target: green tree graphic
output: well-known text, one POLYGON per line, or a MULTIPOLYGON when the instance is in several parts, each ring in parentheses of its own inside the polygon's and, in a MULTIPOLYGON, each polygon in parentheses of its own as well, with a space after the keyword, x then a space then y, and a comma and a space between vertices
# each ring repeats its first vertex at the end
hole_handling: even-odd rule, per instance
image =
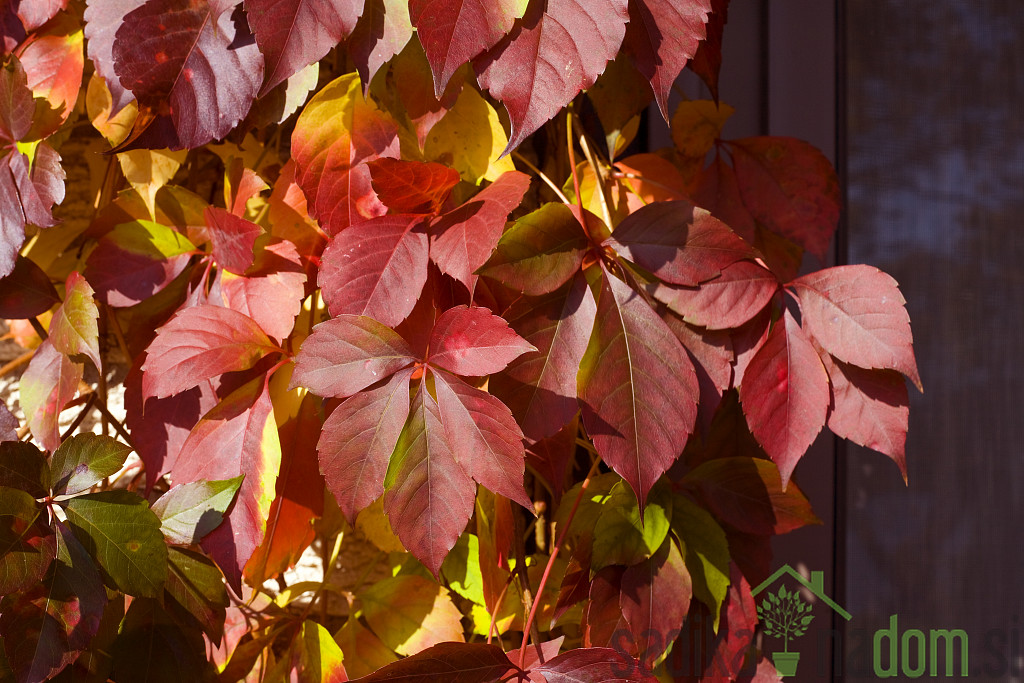
POLYGON ((787 592, 786 587, 781 585, 777 594, 768 593, 757 608, 758 614, 765 628, 765 634, 769 636, 783 639, 784 645, 784 652, 788 652, 788 644, 791 639, 804 635, 809 624, 814 617, 809 613, 813 607, 801 599, 797 591, 787 592))

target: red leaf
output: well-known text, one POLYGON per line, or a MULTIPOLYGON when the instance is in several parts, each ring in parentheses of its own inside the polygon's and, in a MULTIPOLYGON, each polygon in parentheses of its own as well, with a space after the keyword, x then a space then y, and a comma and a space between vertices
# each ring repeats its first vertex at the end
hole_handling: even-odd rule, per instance
POLYGON ((698 174, 692 200, 698 205, 708 210, 717 218, 723 222, 752 245, 756 238, 756 226, 753 218, 743 203, 738 186, 735 172, 721 156, 716 155, 715 161, 710 164, 698 174))
POLYGON ((490 379, 490 390, 509 406, 529 440, 540 440, 556 433, 575 416, 579 409, 577 398, 577 372, 587 347, 594 324, 597 307, 585 277, 579 273, 570 285, 540 300, 527 300, 514 309, 509 321, 523 337, 537 348, 536 352, 524 354, 510 363, 504 371, 490 379))
POLYGON ((487 393, 472 387, 456 377, 442 371, 433 373, 439 414, 455 460, 473 479, 493 492, 510 499, 532 511, 533 505, 524 488, 525 456, 522 433, 508 408, 496 398, 487 393))
POLYGON ((674 284, 692 286, 718 276, 724 268, 740 260, 753 257, 753 250, 725 225, 707 212, 684 201, 651 203, 630 214, 605 242, 621 255, 646 269, 664 281, 674 284))
POLYGON ((218 207, 207 206, 204 210, 204 216, 211 240, 214 259, 219 266, 237 275, 242 275, 253 264, 255 243, 258 236, 262 233, 262 229, 254 223, 218 207))
POLYGON ((476 487, 472 479, 457 463, 453 446, 446 433, 437 401, 429 394, 424 377, 413 400, 408 420, 396 446, 388 471, 384 507, 393 528, 404 546, 436 576, 445 557, 454 545, 473 513, 476 487))
POLYGON ((225 306, 250 316, 271 337, 282 340, 288 337, 294 326, 295 319, 301 309, 305 291, 306 274, 300 257, 292 243, 286 240, 257 246, 255 262, 243 277, 221 274, 220 287, 225 306))
POLYGON ((336 316, 341 314, 364 315, 374 318, 389 326, 395 326, 407 317, 414 307, 426 281, 428 262, 428 237, 422 229, 422 216, 399 215, 381 217, 351 227, 336 235, 325 249, 318 281, 331 314, 336 316))
POLYGON ((459 67, 495 46, 512 29, 522 2, 518 0, 410 0, 409 5, 410 16, 430 64, 433 75, 435 96, 440 99, 449 80, 459 67))
POLYGON ((505 320, 482 307, 456 306, 445 311, 435 323, 429 344, 430 354, 426 360, 431 366, 447 370, 457 375, 470 376, 484 376, 501 371, 512 361, 525 353, 537 350, 510 328, 505 320))
POLYGON ((602 287, 598 303, 596 325, 578 374, 579 392, 584 424, 599 454, 633 488, 642 509, 650 489, 681 453, 694 426, 699 389, 692 364, 678 339, 641 297, 620 280, 603 270, 602 287))
POLYGON ((626 0, 550 0, 545 3, 531 2, 524 17, 506 38, 476 62, 478 81, 493 97, 501 101, 508 111, 512 129, 506 152, 513 149, 550 119, 582 90, 590 87, 618 52, 625 34, 625 25, 629 18, 626 0))
MULTIPOLYGON (((115 71, 122 85, 133 92, 141 108, 161 117, 168 117, 173 126, 173 138, 167 146, 176 149, 197 147, 226 136, 247 113, 262 81, 262 56, 252 40, 244 21, 231 12, 217 13, 212 5, 204 0, 148 0, 142 6, 128 13, 116 34, 112 50, 115 71)), ((153 121, 140 112, 133 130, 119 148, 127 149, 153 121)))
POLYGON ((27 31, 34 31, 45 24, 61 10, 66 8, 68 0, 30 0, 18 3, 16 11, 19 18, 27 31))
POLYGON ((349 50, 366 90, 380 68, 393 57, 401 52, 414 34, 409 16, 407 0, 366 0, 365 9, 348 42, 349 50))
POLYGON ((724 268, 719 276, 693 287, 658 284, 653 287, 653 295, 682 317, 687 323, 713 330, 737 328, 752 319, 767 306, 778 290, 779 282, 773 273, 751 261, 737 261, 724 268))
POLYGON ((706 438, 713 418, 720 404, 724 392, 732 386, 734 354, 730 337, 726 333, 696 329, 670 314, 664 317, 666 323, 683 345, 694 364, 700 390, 700 398, 698 402, 698 422, 702 435, 706 438))
POLYGON ((290 387, 303 386, 319 396, 343 398, 350 396, 410 365, 416 360, 406 342, 394 331, 375 320, 364 316, 342 315, 315 326, 311 334, 307 337, 295 358, 295 366, 290 387))
POLYGON ((386 207, 378 200, 371 187, 369 169, 362 163, 382 156, 396 157, 399 151, 397 125, 391 117, 363 98, 357 75, 349 74, 330 83, 312 98, 299 117, 292 135, 292 156, 297 166, 296 180, 309 202, 313 214, 327 233, 333 235, 343 228, 386 213, 386 207))
POLYGON ((827 375, 819 357, 806 335, 787 310, 770 332, 767 340, 750 361, 739 387, 740 400, 751 432, 779 468, 784 488, 788 482, 795 467, 824 425, 830 400, 827 375))
MULTIPOLYGON (((556 657, 566 636, 559 636, 558 638, 540 643, 535 643, 531 641, 526 647, 526 657, 523 665, 523 669, 528 671, 536 666, 556 657)), ((522 647, 509 650, 506 654, 507 658, 514 666, 518 666, 519 658, 522 652, 522 647)))
POLYGON ((385 157, 368 162, 372 186, 378 197, 392 212, 403 214, 436 214, 460 179, 458 171, 438 163, 390 159, 385 157))
POLYGON ((144 366, 143 396, 162 398, 188 390, 205 380, 229 372, 251 368, 262 358, 279 349, 251 318, 234 310, 212 305, 200 305, 180 310, 163 326, 157 330, 157 336, 147 349, 147 359, 144 366))
POLYGON ((565 284, 579 271, 590 244, 579 221, 568 206, 558 203, 549 203, 516 221, 502 236, 493 254, 479 272, 529 296, 536 296, 550 293, 565 284))
POLYGON ((794 138, 762 136, 729 141, 738 186, 744 205, 756 221, 776 233, 794 242, 824 261, 832 236, 838 224, 840 199, 838 179, 832 165, 822 153, 810 144, 794 138))
POLYGON ((204 416, 191 432, 176 461, 172 475, 176 484, 204 480, 223 480, 245 475, 234 502, 225 518, 224 522, 203 539, 202 546, 218 564, 235 590, 239 594, 243 567, 263 540, 281 461, 281 448, 268 387, 268 378, 261 375, 234 391, 204 416))
POLYGON ((339 405, 325 421, 317 447, 321 471, 325 477, 327 485, 347 519, 354 524, 357 513, 382 495, 389 462, 409 414, 409 396, 411 368, 395 373, 386 384, 354 394, 339 405))
MULTIPOLYGON (((69 13, 61 13, 42 30, 34 31, 18 49, 17 54, 26 72, 28 85, 37 99, 37 109, 32 131, 33 137, 45 138, 54 133, 68 118, 74 109, 82 84, 84 60, 82 27, 79 19, 69 13)), ((18 8, 38 7, 44 3, 22 2, 18 8)))
POLYGON ((488 683, 503 678, 508 671, 516 669, 499 646, 481 643, 442 643, 428 648, 411 656, 388 665, 362 678, 354 679, 351 683, 382 683, 396 681, 404 683, 436 683, 440 680, 450 683, 488 683))
POLYGON ((629 5, 629 21, 622 49, 630 55, 637 68, 650 82, 663 117, 669 121, 668 100, 672 87, 685 65, 695 55, 699 43, 705 39, 706 33, 705 27, 711 7, 711 0, 636 0, 629 5))
POLYGON ((363 0, 245 0, 245 10, 257 44, 265 59, 265 79, 258 95, 262 97, 277 85, 308 65, 318 61, 342 40, 351 33, 363 9, 363 0))
POLYGON ((97 72, 105 81, 112 97, 111 118, 135 99, 131 91, 121 85, 114 68, 113 48, 116 34, 126 14, 142 6, 146 0, 87 0, 84 15, 87 53, 97 72))
POLYGON ((282 455, 282 462, 276 485, 276 498, 271 506, 264 539, 245 566, 244 574, 247 584, 260 587, 266 579, 275 577, 295 565, 304 551, 315 539, 313 522, 323 514, 324 494, 324 479, 318 470, 316 444, 322 425, 320 401, 310 393, 302 400, 297 414, 282 425, 279 432, 282 455))
POLYGON ((544 676, 548 683, 653 683, 658 680, 646 671, 636 660, 612 649, 604 648, 579 648, 564 653, 537 667, 544 676))
POLYGON ((457 208, 431 223, 430 230, 430 257, 441 271, 461 282, 472 290, 475 279, 474 272, 484 265, 501 238, 509 213, 520 204, 530 184, 530 177, 517 171, 511 171, 503 174, 494 182, 457 208))
POLYGON ((807 525, 820 523, 806 498, 794 482, 783 490, 777 467, 767 460, 756 458, 727 457, 708 461, 695 468, 684 477, 684 483, 694 486, 701 496, 703 504, 718 519, 730 525, 739 531, 761 537, 785 533, 807 525))
POLYGON ((47 450, 52 452, 61 444, 58 423, 60 413, 76 394, 83 375, 83 364, 73 362, 65 355, 57 351, 49 340, 44 340, 36 350, 19 383, 20 401, 27 425, 38 442, 47 450))
POLYGON ((803 321, 809 332, 826 350, 840 360, 860 367, 893 369, 907 375, 920 391, 922 386, 913 352, 910 319, 905 307, 905 301, 894 278, 875 268, 864 264, 830 268, 803 276, 791 283, 800 300, 803 321))
POLYGON ((28 258, 19 255, 16 259, 12 271, 0 280, 0 317, 8 319, 24 319, 37 316, 61 302, 49 278, 41 268, 28 258))
POLYGON ((869 370, 838 361, 822 350, 820 354, 830 380, 832 391, 832 405, 826 424, 835 435, 887 455, 895 461, 906 481, 905 446, 909 416, 909 399, 906 385, 900 373, 890 370, 869 370))
POLYGON ((706 39, 699 45, 696 53, 690 63, 690 67, 707 85, 715 101, 719 99, 718 83, 722 60, 722 40, 723 32, 727 19, 727 11, 729 0, 710 0, 711 12, 706 23, 706 39))
POLYGON ((86 356, 98 370, 102 368, 99 352, 98 323, 98 308, 93 297, 93 291, 88 282, 76 271, 72 271, 67 278, 65 286, 65 300, 54 313, 49 330, 49 339, 56 350, 70 357, 86 356))
POLYGON ((554 435, 529 444, 526 453, 527 462, 535 473, 547 481, 552 492, 554 503, 557 505, 565 489, 577 449, 576 439, 579 432, 579 424, 575 416, 554 435))
POLYGON ((650 665, 659 659, 672 642, 672 636, 681 630, 688 612, 692 595, 692 585, 691 578, 678 547, 671 539, 667 539, 655 555, 637 565, 627 568, 622 575, 620 601, 623 616, 633 637, 632 644, 641 661, 650 665))
POLYGON ((583 647, 604 646, 612 644, 616 634, 625 632, 627 628, 619 602, 622 576, 626 568, 619 565, 610 565, 598 571, 590 581, 589 592, 589 601, 585 607, 585 618, 583 624, 583 647))

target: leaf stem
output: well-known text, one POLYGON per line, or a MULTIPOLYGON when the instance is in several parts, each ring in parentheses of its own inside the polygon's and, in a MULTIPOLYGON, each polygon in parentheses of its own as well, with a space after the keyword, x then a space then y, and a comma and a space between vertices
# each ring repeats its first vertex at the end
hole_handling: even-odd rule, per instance
POLYGON ((568 205, 572 204, 562 191, 547 175, 531 162, 519 153, 514 151, 511 155, 514 159, 522 163, 526 166, 546 184, 555 193, 559 200, 568 205))
POLYGON ((534 625, 537 609, 552 568, 557 557, 566 539, 573 520, 585 492, 601 461, 600 457, 596 458, 583 482, 564 526, 559 533, 558 539, 547 562, 538 587, 537 598, 534 602, 526 623, 524 627, 524 633, 520 653, 519 668, 522 669, 525 665, 525 661, 531 626, 534 625))

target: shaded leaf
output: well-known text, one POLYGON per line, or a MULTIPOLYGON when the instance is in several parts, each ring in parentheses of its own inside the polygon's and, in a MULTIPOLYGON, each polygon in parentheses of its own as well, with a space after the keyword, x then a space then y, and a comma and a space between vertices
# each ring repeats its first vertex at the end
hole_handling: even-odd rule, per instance
POLYGON ((67 278, 65 300, 54 313, 49 330, 49 339, 56 350, 70 357, 85 356, 89 358, 97 369, 102 368, 99 353, 98 330, 98 309, 93 296, 93 291, 88 282, 77 272, 73 271, 67 278))
POLYGON ((495 48, 479 58, 475 63, 479 83, 495 98, 502 101, 508 111, 512 130, 506 152, 519 146, 522 141, 550 119, 582 90, 590 87, 617 53, 624 37, 628 14, 626 0, 551 0, 545 3, 530 3, 523 18, 495 48))
POLYGON ((437 401, 429 394, 424 377, 413 399, 409 416, 392 456, 385 481, 384 507, 393 528, 405 547, 436 575, 446 554, 451 550, 473 513, 476 485, 456 460, 454 447, 448 439, 437 401))
POLYGON ((369 170, 364 162, 383 156, 394 157, 398 155, 397 125, 392 118, 363 97, 356 74, 348 74, 331 82, 311 99, 299 117, 292 135, 292 155, 297 167, 295 178, 309 202, 310 212, 330 236, 344 228, 385 213, 386 207, 378 200, 371 187, 369 170))
POLYGON ((838 179, 832 165, 821 152, 808 143, 792 138, 762 136, 729 141, 739 191, 746 208, 756 221, 774 232, 794 242, 823 260, 838 222, 840 201, 838 179))
POLYGON ((314 327, 312 333, 307 337, 295 358, 295 367, 289 387, 303 386, 319 396, 343 398, 350 396, 410 365, 416 360, 404 339, 391 329, 373 319, 364 316, 340 315, 314 327))
POLYGON ((112 101, 110 116, 112 117, 135 99, 130 90, 122 86, 114 68, 113 46, 116 34, 126 14, 144 4, 145 0, 87 0, 84 15, 87 53, 97 72, 104 80, 111 95, 112 101))
POLYGON ((234 391, 207 413, 193 429, 182 448, 172 473, 174 481, 184 483, 206 480, 225 480, 244 475, 237 497, 222 523, 204 538, 202 545, 217 563, 237 593, 240 589, 242 568, 263 540, 281 461, 281 448, 266 377, 259 376, 234 391))
POLYGON ((644 268, 666 282, 674 284, 692 286, 719 276, 722 270, 736 262, 754 255, 752 249, 727 226, 704 210, 684 201, 651 203, 630 214, 615 230, 613 234, 605 243, 615 249, 619 254, 644 268))
POLYGON ((55 13, 66 4, 65 0, 49 0, 49 2, 23 2, 19 4, 19 13, 27 9, 35 15, 29 25, 35 26, 27 40, 20 45, 16 53, 26 71, 28 85, 37 99, 37 108, 31 136, 38 139, 50 136, 66 121, 74 109, 82 83, 84 62, 82 22, 72 13, 55 13), (48 10, 40 13, 32 12, 48 4, 48 10))
POLYGON ((15 440, 0 442, 0 486, 19 489, 34 498, 42 498, 49 494, 45 484, 49 479, 49 467, 44 453, 30 443, 22 442, 15 440))
POLYGON ((529 177, 515 170, 503 174, 494 182, 457 208, 447 213, 430 225, 430 258, 441 271, 460 281, 471 290, 475 281, 474 273, 486 263, 501 237, 509 213, 518 206, 529 187, 530 181, 529 177))
POLYGON ((603 270, 595 327, 577 376, 584 424, 599 454, 633 488, 642 508, 652 486, 682 452, 695 423, 699 390, 692 363, 678 340, 667 326, 640 296, 619 279, 603 270))
POLYGON ((777 466, 769 461, 758 458, 725 457, 708 461, 691 470, 682 480, 698 492, 704 505, 718 519, 740 531, 759 536, 785 533, 806 525, 820 523, 800 489, 793 482, 783 489, 777 466))
POLYGON ((224 633, 225 612, 229 602, 220 570, 206 557, 193 551, 171 546, 168 550, 169 571, 166 583, 166 605, 180 619, 185 618, 186 622, 199 628, 215 642, 220 641, 224 633))
POLYGON ((61 412, 76 394, 83 375, 83 365, 72 361, 66 356, 55 350, 50 340, 45 340, 37 349, 19 383, 20 403, 30 430, 39 443, 47 450, 53 452, 60 444, 58 421, 61 412))
POLYGON ((536 346, 537 352, 527 353, 512 361, 505 370, 490 380, 490 390, 510 408, 529 440, 537 440, 552 436, 573 418, 579 410, 577 399, 577 372, 587 347, 596 316, 596 303, 584 276, 578 273, 568 287, 557 291, 540 300, 530 300, 513 309, 509 317, 511 325, 530 343, 536 346))
POLYGON ((222 522, 225 513, 233 501, 244 477, 239 476, 232 479, 216 481, 203 480, 175 485, 153 503, 152 510, 161 519, 161 531, 170 542, 185 545, 198 544, 205 536, 222 522))
POLYGON ((334 634, 334 638, 344 653, 347 673, 353 677, 360 677, 365 676, 394 662, 399 660, 392 650, 383 644, 375 634, 360 623, 359 619, 348 619, 340 630, 334 634))
POLYGON ((125 16, 115 35, 112 52, 115 72, 122 86, 132 91, 140 106, 140 113, 128 138, 119 147, 122 151, 132 145, 177 149, 197 147, 226 136, 247 113, 262 82, 263 59, 243 19, 232 12, 218 13, 214 3, 203 0, 148 0, 125 16), (146 40, 137 40, 138 36, 148 36, 146 40))
POLYGON ((318 281, 331 314, 335 316, 346 314, 369 316, 389 326, 395 326, 407 317, 413 308, 427 279, 428 257, 428 237, 422 229, 422 216, 401 215, 380 217, 348 228, 333 238, 325 250, 318 281))
POLYGON ((817 353, 806 335, 787 310, 773 328, 764 344, 751 359, 739 388, 740 400, 751 432, 779 468, 783 486, 787 484, 796 465, 824 425, 830 400, 827 374, 817 353))
POLYGON ((730 585, 730 558, 728 540, 724 531, 708 512, 685 496, 678 495, 673 498, 673 530, 680 540, 684 552, 687 570, 692 580, 693 595, 707 606, 714 621, 714 631, 718 630, 721 609, 730 585))
POLYGON ((92 434, 76 434, 63 442, 55 451, 50 459, 47 487, 56 495, 75 494, 86 490, 102 480, 118 472, 123 466, 132 448, 110 437, 92 434))
POLYGON ((579 648, 564 653, 537 667, 548 683, 652 683, 657 680, 650 674, 634 659, 615 650, 606 648, 579 648))
POLYGON ((400 575, 379 581, 358 596, 363 606, 363 615, 370 626, 386 645, 402 655, 413 655, 429 647, 448 642, 463 642, 461 614, 452 602, 447 589, 418 575, 400 575))
POLYGON ((651 665, 660 659, 672 642, 672 636, 681 630, 689 608, 692 591, 690 574, 677 545, 670 539, 666 539, 656 553, 648 559, 625 570, 621 580, 620 604, 623 616, 633 637, 631 645, 642 662, 651 665))
POLYGON ((905 301, 892 277, 876 268, 865 265, 849 265, 830 268, 800 277, 790 284, 799 297, 803 322, 809 332, 824 349, 841 361, 864 368, 883 368, 896 370, 908 376, 919 390, 922 386, 912 348, 912 337, 909 316, 905 308, 905 301))
POLYGON ((0 595, 22 592, 30 589, 43 579, 57 553, 57 538, 47 526, 43 509, 28 492, 0 485, 0 595))
POLYGON ((97 632, 107 599, 106 592, 97 569, 72 533, 59 521, 56 526, 58 536, 56 558, 46 579, 25 592, 5 595, 0 601, 0 630, 8 664, 19 681, 39 681, 48 680, 77 658, 80 651, 89 646, 97 632))
POLYGON ((183 628, 173 620, 157 600, 149 599, 135 599, 131 604, 119 628, 116 640, 110 650, 113 657, 113 676, 118 680, 134 680, 158 683, 176 683, 184 681, 212 681, 214 669, 203 653, 203 638, 198 631, 183 628))
POLYGON ((368 85, 383 64, 402 51, 413 35, 413 28, 410 20, 407 0, 366 0, 365 10, 349 41, 349 49, 364 84, 368 85))
POLYGON ((150 509, 148 503, 136 494, 121 489, 83 495, 68 500, 66 507, 68 521, 76 536, 95 560, 111 583, 119 590, 137 597, 157 597, 161 595, 168 570, 167 549, 160 531, 160 520, 150 509))
POLYGON ((245 0, 245 10, 257 44, 264 57, 265 78, 259 93, 262 97, 276 86, 306 66, 320 60, 334 47, 351 33, 363 9, 364 0, 245 0))
POLYGON ((147 359, 143 366, 143 396, 164 398, 193 388, 203 381, 228 372, 247 369, 278 348, 251 318, 234 310, 212 305, 201 305, 182 309, 157 331, 157 336, 147 350, 147 359))
POLYGON ((135 305, 160 292, 185 270, 196 247, 184 235, 169 227, 147 220, 138 221, 117 225, 101 239, 86 261, 85 277, 96 290, 96 298, 113 307, 126 307, 135 305))
POLYGON ((502 236, 493 254, 478 272, 526 295, 535 296, 550 293, 565 284, 580 268, 590 244, 579 222, 569 207, 558 203, 547 203, 537 210, 517 220, 502 236))
POLYGON ((410 0, 409 11, 433 74, 435 96, 440 98, 452 76, 459 67, 493 47, 507 34, 511 31, 515 20, 523 15, 527 4, 524 0, 499 0, 493 3, 482 0, 457 0, 451 3, 440 0, 410 0))
POLYGON ((705 39, 706 33, 705 27, 711 7, 710 0, 635 0, 629 3, 629 22, 623 44, 623 50, 631 56, 636 67, 650 83, 663 117, 668 121, 668 100, 672 87, 685 65, 695 55, 699 43, 705 39))
POLYGON ((433 367, 447 370, 455 374, 466 376, 483 376, 498 372, 506 367, 509 363, 523 354, 536 349, 512 330, 504 319, 481 307, 456 306, 445 311, 436 321, 432 331, 429 345, 430 353, 426 361, 433 367))
POLYGON ((611 488, 610 495, 601 503, 600 514, 593 529, 593 540, 591 570, 596 571, 610 565, 634 566, 655 554, 662 545, 668 533, 672 516, 672 498, 666 487, 654 488, 642 516, 635 497, 628 489, 624 482, 619 481, 611 488))
POLYGON ((718 83, 722 60, 722 40, 723 30, 727 20, 727 11, 729 0, 710 0, 711 11, 706 24, 706 38, 700 44, 694 57, 689 64, 691 70, 703 80, 711 92, 713 99, 717 102, 719 98, 719 92, 718 83))
POLYGON ((45 272, 31 260, 19 255, 16 259, 12 271, 0 280, 0 317, 11 319, 23 319, 37 316, 48 310, 55 304, 61 303, 57 293, 45 272))
POLYGON ((393 212, 404 214, 436 214, 455 186, 459 181, 459 175, 456 170, 437 163, 390 159, 385 157, 367 162, 371 175, 371 184, 379 199, 393 212))
POLYGON ((383 683, 387 681, 401 681, 405 683, 436 683, 440 678, 451 683, 490 683, 514 669, 500 646, 480 643, 442 643, 386 666, 373 673, 353 681, 353 683, 383 683))
POLYGON ((409 395, 411 368, 395 373, 386 384, 359 392, 349 397, 330 414, 324 424, 317 447, 320 465, 328 487, 351 524, 357 513, 383 494, 385 477, 390 459, 409 414, 409 395))

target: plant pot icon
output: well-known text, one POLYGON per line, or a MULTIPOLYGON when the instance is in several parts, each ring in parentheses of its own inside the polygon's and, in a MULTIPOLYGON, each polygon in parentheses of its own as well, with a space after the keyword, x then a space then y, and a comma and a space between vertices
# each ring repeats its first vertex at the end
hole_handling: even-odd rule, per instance
POLYGON ((773 662, 777 671, 780 676, 787 677, 796 675, 800 654, 799 652, 774 652, 772 655, 773 662))

